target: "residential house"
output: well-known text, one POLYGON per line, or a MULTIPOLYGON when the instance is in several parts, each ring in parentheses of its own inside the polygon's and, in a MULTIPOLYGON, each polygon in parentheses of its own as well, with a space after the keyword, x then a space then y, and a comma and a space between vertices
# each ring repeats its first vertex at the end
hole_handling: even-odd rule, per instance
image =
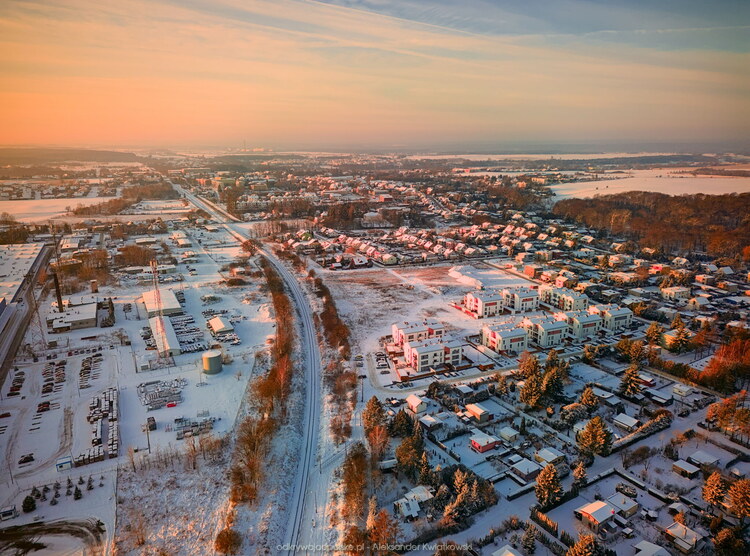
POLYGON ((693 552, 697 547, 703 537, 692 529, 678 522, 675 522, 666 528, 664 532, 665 536, 673 545, 677 550, 685 554, 693 552))
POLYGON ((595 532, 598 532, 607 523, 611 521, 616 513, 616 508, 607 502, 601 500, 597 500, 580 507, 574 511, 575 517, 580 520, 595 532))

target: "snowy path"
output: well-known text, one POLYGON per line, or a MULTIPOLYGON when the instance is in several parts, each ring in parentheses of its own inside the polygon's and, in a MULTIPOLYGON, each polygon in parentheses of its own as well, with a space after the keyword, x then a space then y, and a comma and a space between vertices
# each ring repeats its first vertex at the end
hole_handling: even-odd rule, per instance
MULTIPOLYGON (((304 292, 295 277, 270 251, 263 249, 263 254, 273 266, 285 283, 299 315, 301 327, 301 336, 300 340, 305 360, 306 389, 305 394, 305 416, 303 420, 303 440, 300 447, 299 464, 292 495, 288 503, 290 518, 284 539, 284 545, 290 548, 283 552, 291 554, 306 552, 304 546, 314 546, 322 542, 324 532, 323 519, 315 519, 318 512, 318 494, 322 483, 327 494, 327 482, 319 480, 324 477, 321 466, 319 470, 315 469, 320 423, 320 398, 321 356, 317 340, 312 310, 304 292)), ((245 229, 235 224, 236 220, 225 212, 173 184, 193 205, 208 212, 228 230, 239 242, 249 238, 245 229)), ((321 498, 325 497, 325 493, 321 493, 321 498)))

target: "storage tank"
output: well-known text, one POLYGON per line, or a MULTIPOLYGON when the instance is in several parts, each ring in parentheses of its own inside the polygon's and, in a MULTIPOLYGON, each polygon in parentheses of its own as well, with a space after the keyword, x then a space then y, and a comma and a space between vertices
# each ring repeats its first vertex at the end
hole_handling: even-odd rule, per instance
POLYGON ((218 350, 210 350, 205 352, 202 357, 203 367, 203 371, 207 374, 217 374, 222 371, 222 352, 218 350))

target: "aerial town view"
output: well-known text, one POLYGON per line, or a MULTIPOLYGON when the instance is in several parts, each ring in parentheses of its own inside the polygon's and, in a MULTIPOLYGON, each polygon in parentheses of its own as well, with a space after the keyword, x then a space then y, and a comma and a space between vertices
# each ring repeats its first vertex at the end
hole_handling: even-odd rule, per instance
POLYGON ((728 0, 480 2, 314 0, 99 3, 76 0, 6 1, 1 5, 0 160, 0 555, 220 555, 615 556, 748 555, 750 535, 750 3, 728 0))

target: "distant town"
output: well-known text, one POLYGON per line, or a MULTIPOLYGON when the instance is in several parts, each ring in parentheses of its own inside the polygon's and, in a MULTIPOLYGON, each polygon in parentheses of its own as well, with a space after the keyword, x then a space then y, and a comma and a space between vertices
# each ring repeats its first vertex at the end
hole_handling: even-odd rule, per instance
POLYGON ((663 556, 746 553, 750 518, 750 220, 749 158, 735 154, 632 154, 513 156, 287 153, 241 150, 207 153, 0 149, 0 452, 0 551, 89 554, 278 554, 282 553, 663 556))

